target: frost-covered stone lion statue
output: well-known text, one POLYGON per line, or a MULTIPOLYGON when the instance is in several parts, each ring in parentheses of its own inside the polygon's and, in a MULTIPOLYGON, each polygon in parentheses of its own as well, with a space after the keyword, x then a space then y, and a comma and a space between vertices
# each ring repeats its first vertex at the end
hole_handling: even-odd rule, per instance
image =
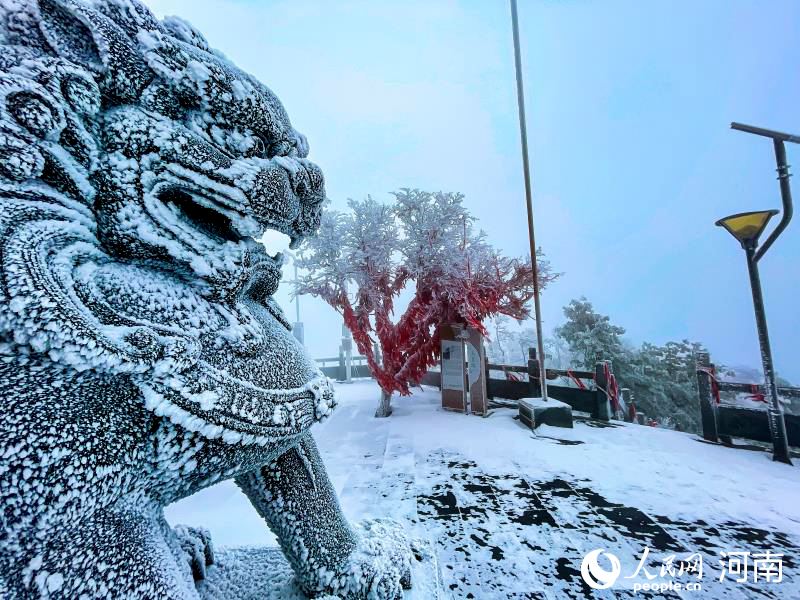
POLYGON ((269 228, 289 235, 295 245, 318 228, 324 193, 322 173, 309 159, 306 139, 293 129, 281 103, 269 89, 231 64, 188 24, 174 17, 159 21, 136 0, 0 0, 0 469, 0 598, 198 598, 195 585, 214 558, 207 534, 200 529, 167 526, 161 508, 220 480, 234 478, 276 535, 304 593, 349 598, 397 598, 409 584, 409 546, 397 527, 383 521, 352 527, 345 520, 308 428, 335 405, 332 387, 291 335, 289 325, 272 298, 281 277, 281 256, 271 256, 253 239, 269 228))

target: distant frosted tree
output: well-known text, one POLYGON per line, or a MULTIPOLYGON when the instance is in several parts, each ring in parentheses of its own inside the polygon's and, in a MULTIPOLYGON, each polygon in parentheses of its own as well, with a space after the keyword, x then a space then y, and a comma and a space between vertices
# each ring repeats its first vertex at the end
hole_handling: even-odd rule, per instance
POLYGON ((573 355, 581 364, 575 366, 581 366, 588 369, 593 369, 596 361, 603 359, 615 359, 622 356, 624 350, 621 336, 625 334, 625 329, 619 326, 611 324, 609 317, 596 312, 591 302, 584 297, 572 300, 563 310, 567 322, 556 329, 556 335, 565 341, 573 355))
POLYGON ((515 343, 514 338, 514 333, 511 329, 511 320, 500 315, 495 315, 490 319, 487 327, 488 333, 487 348, 487 359, 493 363, 502 364, 511 364, 507 361, 513 360, 515 343))
POLYGON ((528 349, 536 346, 536 335, 534 327, 524 327, 524 321, 518 321, 499 314, 491 318, 487 324, 487 357, 491 363, 501 364, 522 365, 527 361, 528 349))
MULTIPOLYGON (((487 344, 487 355, 490 361, 497 364, 523 365, 527 362, 529 349, 537 347, 536 331, 534 326, 525 324, 533 321, 520 322, 501 315, 497 315, 489 320, 486 325, 488 333, 487 344)), ((557 337, 545 337, 544 346, 548 367, 563 369, 573 366, 572 354, 564 339, 557 337)))
POLYGON ((699 352, 706 352, 705 347, 700 343, 687 340, 667 342, 663 347, 645 342, 637 349, 627 349, 624 358, 614 363, 614 369, 621 386, 632 388, 636 399, 637 408, 665 426, 670 423, 679 427, 685 431, 698 431, 700 423, 696 384, 696 357, 699 352))
POLYGON ((574 367, 575 361, 572 353, 565 341, 557 336, 549 338, 545 338, 544 343, 545 352, 548 365, 557 369, 569 369, 574 367))
MULTIPOLYGON (((306 272, 295 284, 295 294, 310 294, 324 300, 342 315, 360 352, 364 355, 382 391, 381 402, 375 416, 388 416, 391 412, 391 396, 395 392, 405 395, 438 359, 440 349, 439 326, 444 323, 459 323, 486 332, 482 322, 493 314, 504 314, 520 320, 530 315, 526 304, 533 296, 531 260, 506 258, 490 244, 484 232, 473 229, 475 220, 464 207, 462 194, 401 189, 392 204, 381 203, 369 197, 360 201, 349 200, 349 212, 326 211, 323 216, 319 236, 308 241, 298 260, 298 266, 306 272), (413 285, 413 295, 404 313, 394 320, 395 300, 403 290, 413 285), (374 355, 373 342, 380 344, 382 359, 380 365, 374 355)), ((539 278, 542 289, 555 278, 547 261, 539 259, 539 278)))
POLYGON ((611 360, 619 388, 626 387, 633 391, 637 409, 654 419, 662 426, 676 426, 685 431, 696 431, 699 427, 699 416, 696 393, 696 355, 706 350, 701 343, 685 340, 668 342, 662 346, 646 342, 637 348, 626 345, 622 337, 625 332, 624 328, 611 323, 609 317, 598 313, 587 299, 583 297, 572 301, 563 309, 568 322, 556 329, 557 335, 565 341, 576 358, 586 368, 593 369, 596 360, 611 360))

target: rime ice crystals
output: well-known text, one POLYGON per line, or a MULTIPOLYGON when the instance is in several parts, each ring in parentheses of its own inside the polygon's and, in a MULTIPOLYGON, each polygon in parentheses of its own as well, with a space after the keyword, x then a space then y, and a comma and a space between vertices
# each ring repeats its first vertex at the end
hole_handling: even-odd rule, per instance
POLYGON ((136 0, 0 0, 0 380, 5 400, 0 416, 0 596, 15 598, 198 598, 195 582, 213 568, 214 554, 207 534, 195 527, 168 528, 161 508, 221 479, 235 478, 276 534, 304 592, 354 598, 396 598, 407 581, 409 545, 394 525, 351 527, 343 516, 308 428, 336 406, 333 389, 291 334, 285 318, 272 298, 281 278, 281 262, 253 239, 270 229, 289 235, 294 245, 317 230, 325 194, 321 170, 309 160, 306 138, 294 130, 281 103, 269 89, 210 49, 203 36, 177 17, 158 21, 136 0))

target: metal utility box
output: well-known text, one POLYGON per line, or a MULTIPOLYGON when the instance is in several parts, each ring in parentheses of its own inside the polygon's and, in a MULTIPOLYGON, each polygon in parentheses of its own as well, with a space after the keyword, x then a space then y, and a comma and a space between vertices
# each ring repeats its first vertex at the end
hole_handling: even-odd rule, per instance
POLYGON ((483 337, 478 331, 455 324, 441 326, 440 334, 441 342, 441 388, 443 408, 456 411, 484 415, 488 410, 485 367, 486 361, 484 352, 483 337))

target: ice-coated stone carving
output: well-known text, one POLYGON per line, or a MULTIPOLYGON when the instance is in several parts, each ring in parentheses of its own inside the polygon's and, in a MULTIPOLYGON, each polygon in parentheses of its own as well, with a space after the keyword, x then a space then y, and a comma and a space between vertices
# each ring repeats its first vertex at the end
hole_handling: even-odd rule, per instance
POLYGON ((304 593, 352 598, 397 598, 408 584, 409 548, 397 527, 380 521, 352 528, 344 519, 309 429, 335 406, 332 387, 298 345, 272 296, 281 278, 280 257, 270 257, 254 239, 268 227, 290 235, 295 244, 317 229, 324 195, 322 171, 307 159, 307 140, 292 127, 283 106, 269 89, 231 64, 188 24, 174 17, 159 21, 136 0, 0 0, 0 411, 0 598, 197 598, 194 580, 203 578, 215 555, 204 530, 166 525, 162 507, 222 479, 234 478, 278 537, 304 593))

